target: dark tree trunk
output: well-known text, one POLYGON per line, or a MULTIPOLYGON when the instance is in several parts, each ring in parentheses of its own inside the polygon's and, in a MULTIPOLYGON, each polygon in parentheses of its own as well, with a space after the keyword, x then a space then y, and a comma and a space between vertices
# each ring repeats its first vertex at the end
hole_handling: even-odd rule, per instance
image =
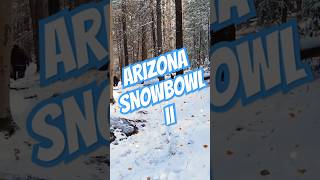
POLYGON ((122 5, 122 20, 123 36, 123 41, 124 57, 124 64, 125 66, 129 65, 128 49, 127 34, 126 17, 126 2, 123 2, 122 5))
POLYGON ((39 56, 39 32, 38 34, 39 25, 38 23, 40 19, 47 17, 48 17, 48 1, 46 0, 29 0, 30 9, 32 22, 33 35, 34 45, 35 60, 37 67, 37 69, 38 73, 40 69, 39 56))
POLYGON ((60 8, 59 0, 48 0, 48 8, 49 16, 50 16, 58 12, 59 12, 60 8))
POLYGON ((151 13, 152 21, 152 25, 151 23, 152 29, 152 34, 153 42, 154 56, 157 56, 157 46, 156 33, 155 28, 156 30, 155 23, 154 13, 153 8, 151 13))
POLYGON ((199 43, 198 58, 198 62, 200 62, 199 64, 200 66, 202 61, 201 56, 201 52, 202 46, 201 48, 202 44, 202 28, 200 28, 199 32, 200 30, 199 35, 199 43))
POLYGON ((211 46, 212 46, 219 42, 226 41, 234 41, 236 38, 236 29, 235 25, 231 25, 227 27, 220 30, 216 31, 215 32, 211 30, 210 32, 211 36, 211 40, 210 42, 211 46))
MULTIPOLYGON (((176 14, 176 49, 184 48, 183 47, 183 31, 182 14, 182 1, 180 0, 175 0, 176 14)), ((183 70, 181 70, 176 73, 177 75, 182 74, 183 74, 183 70)))
POLYGON ((303 1, 301 0, 297 0, 297 4, 298 18, 297 16, 298 20, 301 20, 302 18, 302 13, 303 13, 302 9, 303 5, 303 1))
POLYGON ((162 17, 161 4, 161 0, 156 0, 156 6, 157 22, 157 56, 159 56, 162 52, 162 17))
POLYGON ((282 15, 281 19, 282 23, 286 23, 287 22, 288 10, 288 3, 290 2, 286 1, 282 1, 284 2, 283 6, 284 6, 282 10, 282 15))
MULTIPOLYGON (((160 56, 158 55, 162 54, 162 15, 161 0, 156 0, 156 6, 157 22, 157 49, 156 56, 160 56)), ((164 77, 158 77, 159 81, 165 80, 164 79, 164 77)))
POLYGON ((11 13, 12 2, 9 0, 1 1, 0 12, 0 83, 0 100, 1 98, 0 107, 0 132, 6 133, 5 134, 8 138, 14 133, 17 127, 13 120, 11 115, 10 102, 10 50, 12 45, 12 41, 10 29, 10 23, 12 15, 11 13))
POLYGON ((287 7, 285 7, 283 8, 282 17, 282 23, 286 23, 287 21, 287 13, 288 15, 287 11, 288 11, 287 7))
POLYGON ((142 45, 142 51, 141 49, 142 53, 142 60, 146 60, 148 57, 147 58, 148 54, 147 49, 146 45, 147 47, 146 36, 146 27, 144 26, 142 26, 142 43, 141 41, 142 45))
POLYGON ((76 8, 78 6, 89 2, 93 0, 75 0, 75 2, 76 8))

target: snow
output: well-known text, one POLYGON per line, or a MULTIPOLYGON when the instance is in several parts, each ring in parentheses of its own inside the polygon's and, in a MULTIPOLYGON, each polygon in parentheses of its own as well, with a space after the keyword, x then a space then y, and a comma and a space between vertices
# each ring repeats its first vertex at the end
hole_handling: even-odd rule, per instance
POLYGON ((64 179, 77 179, 81 180, 96 179, 105 179, 108 174, 108 167, 106 163, 101 163, 99 159, 100 158, 108 153, 108 147, 103 147, 85 156, 82 156, 67 164, 62 163, 54 167, 47 168, 36 165, 31 162, 32 145, 36 143, 29 135, 26 130, 26 120, 27 116, 33 107, 39 102, 56 94, 62 93, 84 85, 86 83, 92 82, 95 78, 102 79, 105 73, 96 71, 91 71, 81 77, 62 82, 59 82, 44 88, 39 88, 39 75, 35 72, 36 68, 35 64, 31 64, 26 71, 27 77, 14 81, 12 79, 10 85, 11 89, 10 94, 11 112, 14 120, 20 128, 11 138, 7 139, 0 132, 0 147, 6 147, 1 149, 0 158, 0 179, 11 179, 28 180, 41 178, 46 179, 55 179, 59 180, 64 179))
MULTIPOLYGON (((147 108, 141 111, 124 116, 119 111, 119 107, 117 103, 111 106, 111 119, 125 118, 140 122, 135 124, 139 128, 138 133, 127 137, 123 135, 121 128, 114 132, 116 138, 110 147, 110 172, 112 180, 131 179, 129 180, 152 179, 164 179, 168 180, 185 179, 209 179, 210 171, 210 127, 209 104, 210 90, 207 88, 197 93, 191 94, 177 98, 165 103, 147 108), (164 122, 163 107, 171 103, 175 103, 177 108, 177 124, 172 126, 165 126, 164 122)), ((116 103, 121 93, 121 85, 113 90, 116 103)), ((116 126, 111 122, 111 125, 116 126)))
POLYGON ((212 118, 214 136, 213 163, 215 179, 235 179, 244 180, 253 179, 257 180, 262 179, 278 180, 287 179, 318 179, 319 175, 320 157, 320 143, 318 139, 320 135, 319 106, 318 100, 320 96, 320 80, 317 79, 311 83, 297 88, 286 94, 279 93, 264 99, 255 102, 247 106, 243 107, 238 104, 227 113, 213 113, 212 118), (266 176, 266 172, 271 173, 266 176), (263 177, 260 173, 265 174, 263 177))
MULTIPOLYGON (((210 172, 210 142, 209 92, 209 88, 200 91, 198 94, 192 94, 171 100, 170 102, 160 104, 156 106, 148 108, 126 116, 120 115, 117 103, 111 106, 111 123, 113 126, 113 132, 116 138, 111 145, 111 179, 147 179, 148 176, 154 179, 208 179, 210 172), (166 104, 176 102, 178 117, 178 123, 170 127, 165 126, 162 107, 166 104)), ((104 157, 108 154, 108 150, 105 146, 85 156, 81 156, 67 164, 61 163, 55 167, 45 168, 32 163, 31 160, 32 146, 36 143, 29 135, 26 131, 26 117, 34 106, 41 101, 51 97, 84 85, 91 82, 96 78, 101 80, 105 77, 105 73, 97 71, 91 71, 80 77, 55 83, 47 87, 40 88, 39 83, 39 74, 35 72, 36 68, 35 64, 31 64, 26 71, 27 77, 15 81, 11 80, 10 103, 13 117, 19 128, 13 136, 7 139, 0 133, 0 147, 7 147, 1 150, 0 159, 0 179, 85 179, 105 179, 108 174, 108 166, 104 157)), ((122 90, 120 82, 118 87, 114 88, 114 92, 116 101, 122 90)), ((146 85, 155 81, 145 82, 146 85)))
MULTIPOLYGON (((320 143, 317 139, 320 135, 319 107, 320 87, 320 79, 318 78, 313 82, 297 88, 285 94, 279 93, 244 107, 239 104, 227 113, 212 113, 212 127, 215 135, 213 141, 215 142, 213 158, 214 175, 216 179, 237 179, 241 180, 254 179, 317 179, 320 162, 320 143), (262 176, 262 172, 268 172, 271 174, 262 176)), ((119 111, 119 107, 117 103, 111 106, 111 124, 113 125, 115 138, 110 147, 111 179, 119 180, 124 179, 136 180, 145 179, 205 179, 210 179, 210 128, 209 105, 210 89, 207 88, 197 93, 188 95, 124 116, 119 111), (172 102, 176 103, 178 118, 178 124, 168 127, 164 125, 163 106, 172 102), (127 136, 126 133, 133 131, 132 127, 138 128, 137 132, 127 136)), ((94 77, 100 79, 106 74, 96 71, 92 71, 81 77, 68 81, 55 83, 44 90, 39 88, 39 76, 31 68, 36 69, 33 64, 28 70, 26 78, 11 82, 11 88, 17 88, 10 91, 11 105, 13 117, 20 129, 9 139, 4 138, 0 133, 0 146, 7 148, 2 148, 0 156, 0 179, 34 179, 38 178, 53 179, 106 179, 108 166, 95 160, 90 157, 99 157, 107 154, 107 148, 101 148, 86 156, 82 156, 68 164, 61 164, 52 168, 39 167, 31 162, 31 146, 36 142, 30 138, 25 129, 25 121, 27 115, 35 104, 55 94, 61 93, 90 82, 94 77)), ((121 85, 114 89, 115 101, 119 98, 122 90, 121 85)))

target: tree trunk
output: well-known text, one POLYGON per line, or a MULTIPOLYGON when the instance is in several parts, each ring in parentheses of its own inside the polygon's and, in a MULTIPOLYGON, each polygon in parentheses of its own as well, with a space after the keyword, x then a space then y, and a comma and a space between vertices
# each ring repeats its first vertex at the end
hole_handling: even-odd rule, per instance
POLYGON ((156 0, 156 6, 157 22, 157 56, 159 56, 162 52, 162 15, 161 0, 156 0))
POLYGON ((122 21, 123 35, 124 55, 124 60, 125 60, 124 64, 125 66, 129 65, 128 55, 127 34, 126 19, 126 2, 123 2, 122 5, 122 21))
MULTIPOLYGON (((158 55, 162 54, 162 15, 161 0, 156 0, 156 9, 157 21, 156 19, 157 23, 156 22, 157 26, 157 47, 156 56, 160 56, 158 55)), ((158 77, 159 81, 165 80, 164 79, 164 77, 158 77)))
POLYGON ((288 11, 287 7, 284 7, 282 14, 282 23, 286 23, 287 21, 287 11, 288 11))
POLYGON ((200 66, 202 61, 201 56, 201 50, 202 46, 201 48, 202 42, 202 28, 199 28, 199 32, 200 30, 199 35, 199 42, 198 57, 198 63, 200 66))
POLYGON ((1 2, 0 11, 0 97, 1 101, 0 106, 0 131, 5 131, 10 133, 11 136, 14 125, 12 118, 10 110, 10 88, 9 90, 10 82, 10 49, 12 45, 12 39, 10 31, 11 17, 11 9, 12 5, 10 0, 5 0, 1 2))
POLYGON ((110 85, 109 83, 110 91, 110 102, 112 103, 116 102, 114 101, 113 92, 113 87, 114 81, 113 83, 114 78, 113 78, 115 74, 114 73, 114 61, 113 44, 113 32, 112 34, 113 26, 112 9, 111 4, 109 4, 108 7, 109 23, 110 23, 108 27, 109 45, 109 65, 108 70, 109 68, 108 74, 110 85))
POLYGON ((219 42, 226 41, 234 41, 236 38, 236 29, 235 25, 230 25, 220 30, 213 32, 215 31, 210 31, 211 37, 211 46, 212 46, 219 42))
POLYGON ((60 11, 60 5, 59 0, 48 0, 48 10, 49 16, 53 15, 58 12, 60 11))
POLYGON ((88 3, 91 1, 89 0, 77 0, 75 1, 76 7, 83 4, 88 3))
POLYGON ((151 13, 152 21, 152 25, 151 23, 152 28, 152 32, 153 44, 154 57, 158 56, 157 55, 157 47, 156 34, 155 27, 156 29, 155 24, 154 11, 153 8, 151 12, 152 14, 151 13))
POLYGON ((134 42, 132 47, 133 49, 133 53, 132 53, 133 55, 131 61, 132 59, 132 63, 136 63, 138 59, 139 60, 142 60, 142 28, 141 26, 141 30, 136 32, 137 33, 132 36, 137 37, 137 44, 136 46, 134 42))
POLYGON ((282 15, 281 19, 282 23, 286 23, 287 22, 288 10, 288 3, 290 2, 286 2, 288 1, 283 0, 282 15))
POLYGON ((146 38, 147 40, 146 33, 146 27, 144 26, 142 26, 142 43, 141 41, 142 45, 142 60, 146 60, 148 58, 147 43, 146 38))
POLYGON ((34 46, 35 60, 37 67, 37 69, 38 73, 40 69, 39 56, 39 31, 38 33, 39 27, 39 23, 38 25, 39 20, 43 18, 48 17, 48 0, 29 0, 30 8, 32 23, 33 34, 34 46))
POLYGON ((303 4, 302 5, 303 1, 301 0, 297 0, 297 6, 298 16, 298 20, 301 20, 302 18, 302 10, 303 12, 302 8, 303 4))
MULTIPOLYGON (((122 73, 123 61, 124 57, 123 52, 123 46, 122 48, 123 44, 121 40, 120 40, 122 36, 121 31, 116 29, 115 31, 117 35, 116 40, 117 38, 118 52, 119 68, 120 72, 119 75, 119 79, 122 79, 122 73)), ((120 30, 120 27, 119 28, 120 30)))
MULTIPOLYGON (((176 49, 184 48, 183 47, 183 34, 182 13, 182 1, 180 0, 175 0, 176 14, 176 49)), ((176 73, 177 75, 182 74, 183 74, 183 70, 181 70, 176 73)))
POLYGON ((120 75, 119 77, 121 80, 122 76, 122 72, 123 58, 123 54, 121 50, 122 50, 122 47, 120 43, 118 45, 118 55, 119 65, 120 75))
POLYGON ((192 56, 188 56, 192 59, 194 59, 196 57, 197 47, 197 41, 196 34, 196 30, 194 30, 193 33, 193 45, 192 54, 191 52, 192 56))

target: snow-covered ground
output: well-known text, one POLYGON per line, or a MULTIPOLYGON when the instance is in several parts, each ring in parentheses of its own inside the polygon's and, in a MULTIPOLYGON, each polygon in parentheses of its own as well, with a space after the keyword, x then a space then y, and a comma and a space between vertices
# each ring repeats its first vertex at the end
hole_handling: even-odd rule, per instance
POLYGON ((107 159, 103 157, 108 153, 108 147, 103 147, 85 156, 80 157, 68 164, 63 163, 51 168, 44 168, 34 164, 31 161, 32 146, 35 142, 29 135, 26 130, 26 119, 28 114, 35 105, 41 101, 48 98, 84 85, 85 84, 91 82, 94 78, 103 79, 104 72, 92 71, 81 77, 63 82, 59 82, 44 88, 39 88, 39 76, 35 72, 35 65, 31 64, 27 70, 26 78, 15 81, 11 81, 10 101, 11 111, 14 121, 18 124, 19 128, 13 136, 8 139, 7 140, 1 132, 0 135, 0 145, 1 149, 0 158, 0 179, 9 180, 17 179, 21 180, 46 179, 58 180, 71 179, 69 180, 78 179, 88 180, 91 179, 106 179, 108 172, 107 159))
MULTIPOLYGON (((110 147, 110 168, 111 180, 170 180, 187 179, 202 180, 209 179, 210 171, 210 109, 209 105, 210 101, 210 89, 206 88, 198 93, 191 94, 177 98, 159 105, 153 106, 125 116, 121 114, 117 103, 111 106, 111 123, 122 118, 122 124, 129 122, 138 128, 138 132, 128 137, 124 135, 122 128, 118 128, 113 131, 116 137, 110 147), (163 106, 175 102, 177 110, 177 124, 167 127, 164 123, 163 106)), ((116 102, 121 93, 121 86, 113 90, 116 102)))
MULTIPOLYGON (((246 106, 242 107, 238 104, 227 113, 217 113, 211 114, 214 147, 210 145, 209 88, 204 89, 198 93, 180 97, 165 103, 124 116, 120 114, 117 103, 111 106, 111 120, 116 138, 112 143, 110 148, 111 178, 116 180, 127 179, 132 180, 139 179, 209 179, 210 169, 210 148, 213 148, 213 173, 216 179, 235 179, 244 180, 253 179, 257 180, 262 179, 278 180, 291 179, 315 180, 319 178, 320 156, 320 140, 320 121, 319 117, 320 79, 318 78, 312 82, 297 88, 286 94, 279 93, 246 106), (164 126, 163 106, 173 102, 177 103, 178 123, 170 127, 164 126), (127 129, 130 133, 134 127, 138 129, 127 137, 122 131, 127 129)), ((102 148, 86 156, 82 156, 68 164, 61 164, 52 168, 42 168, 30 162, 32 146, 35 142, 28 135, 25 128, 26 116, 36 103, 53 95, 68 91, 89 82, 94 78, 106 75, 96 71, 90 72, 80 78, 73 79, 72 82, 59 82, 44 89, 39 88, 38 75, 29 67, 27 78, 11 82, 11 108, 14 120, 20 128, 11 138, 7 139, 0 134, 0 146, 6 148, 1 148, 0 159, 0 179, 36 179, 40 178, 49 179, 106 179, 108 167, 106 161, 100 158, 108 153, 106 148, 102 148)), ((121 88, 114 88, 116 102, 121 93, 121 88)))
POLYGON ((319 105, 320 95, 320 80, 316 79, 315 81, 297 88, 286 94, 279 93, 264 99, 255 102, 242 108, 239 103, 227 113, 215 113, 211 114, 212 120, 212 131, 214 132, 213 143, 213 170, 214 178, 218 180, 222 179, 227 180, 235 179, 240 180, 282 180, 286 179, 297 180, 314 180, 319 179, 320 174, 319 170, 320 164, 320 117, 319 105))
MULTIPOLYGON (((198 93, 171 100, 176 103, 178 118, 178 123, 170 127, 165 126, 162 108, 165 103, 126 116, 120 115, 117 103, 111 106, 111 120, 116 138, 111 145, 111 179, 119 180, 124 179, 134 180, 135 179, 161 179, 208 179, 210 172, 210 146, 209 87, 198 93), (129 133, 133 128, 137 130, 129 137, 122 135, 126 128, 129 133)), ((25 78, 14 81, 12 80, 10 85, 11 89, 10 94, 11 109, 13 117, 19 128, 14 135, 7 139, 0 133, 0 146, 5 148, 1 149, 0 158, 0 179, 19 179, 23 180, 28 179, 51 179, 55 180, 68 179, 105 179, 108 174, 109 166, 108 167, 109 160, 105 158, 108 153, 108 148, 101 148, 85 156, 82 156, 67 164, 61 163, 54 167, 48 168, 44 168, 34 164, 31 161, 32 146, 36 143, 29 135, 26 131, 26 120, 27 116, 33 107, 38 103, 48 98, 74 89, 90 82, 95 79, 104 79, 105 72, 91 71, 80 77, 71 80, 58 82, 47 87, 39 88, 39 76, 35 71, 35 66, 33 63, 27 70, 27 74, 25 78)), ((116 101, 120 94, 119 88, 115 88, 114 92, 116 101)))

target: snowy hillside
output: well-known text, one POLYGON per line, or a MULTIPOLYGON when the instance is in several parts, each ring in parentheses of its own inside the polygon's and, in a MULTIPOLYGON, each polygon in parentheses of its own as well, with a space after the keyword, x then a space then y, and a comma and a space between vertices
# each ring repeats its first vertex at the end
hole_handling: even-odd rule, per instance
MULTIPOLYGON (((192 94, 171 100, 176 103, 178 120, 176 125, 169 127, 165 126, 162 108, 166 103, 161 104, 126 116, 121 115, 117 104, 111 105, 111 120, 112 128, 115 138, 111 145, 111 157, 110 162, 106 157, 108 150, 107 148, 101 148, 88 155, 80 157, 68 164, 62 163, 55 167, 49 168, 44 168, 36 165, 31 162, 32 147, 36 142, 30 137, 25 128, 27 115, 36 104, 43 100, 60 94, 66 92, 90 82, 94 79, 103 79, 106 75, 102 72, 92 71, 80 77, 71 80, 58 82, 47 87, 39 88, 39 77, 35 72, 35 65, 33 64, 28 68, 26 78, 15 81, 11 81, 10 88, 11 106, 13 117, 19 128, 10 138, 6 138, 2 133, 0 139, 0 146, 4 147, 0 156, 0 179, 19 179, 23 180, 54 179, 81 179, 85 180, 92 179, 106 179, 109 163, 111 163, 111 179, 119 180, 124 179, 158 179, 208 179, 210 171, 210 145, 209 88, 200 91, 200 93, 192 94)), ((115 88, 114 93, 116 101, 120 94, 120 88, 115 88)))
POLYGON ((27 70, 26 78, 15 81, 11 81, 10 88, 10 98, 11 111, 14 120, 17 124, 19 128, 10 138, 5 137, 1 132, 0 135, 0 147, 6 147, 1 149, 0 160, 0 179, 11 180, 29 180, 50 179, 54 180, 71 179, 81 179, 85 180, 92 179, 103 180, 107 175, 109 161, 106 158, 108 148, 104 147, 86 156, 82 156, 68 164, 64 164, 62 163, 55 167, 49 168, 44 168, 34 164, 31 161, 32 146, 36 143, 29 135, 26 130, 26 120, 27 116, 33 107, 42 100, 76 88, 90 82, 96 78, 103 80, 104 72, 92 71, 81 77, 63 82, 59 82, 44 88, 39 88, 39 76, 35 72, 35 64, 32 64, 27 70))
MULTIPOLYGON (((198 93, 191 94, 177 98, 153 107, 151 106, 147 109, 143 109, 135 113, 124 116, 119 112, 119 107, 117 103, 111 106, 111 123, 115 138, 110 147, 110 159, 111 167, 110 171, 112 180, 120 180, 124 179, 135 180, 160 180, 197 179, 202 180, 209 179, 210 171, 210 126, 209 105, 210 89, 206 88, 198 93), (177 124, 169 127, 164 124, 163 106, 173 102, 177 105, 177 124), (131 124, 131 130, 124 127, 128 127, 128 123, 131 124), (133 133, 127 135, 128 130, 133 133)), ((121 93, 121 86, 113 90, 116 102, 121 93)))
POLYGON ((320 96, 320 80, 317 79, 313 82, 297 88, 286 94, 279 93, 275 95, 255 102, 245 107, 241 107, 239 104, 227 113, 212 113, 212 119, 214 135, 213 156, 214 178, 218 179, 257 180, 282 180, 286 179, 303 180, 314 180, 319 179, 320 153, 320 142, 318 139, 320 136, 319 102, 320 96))

